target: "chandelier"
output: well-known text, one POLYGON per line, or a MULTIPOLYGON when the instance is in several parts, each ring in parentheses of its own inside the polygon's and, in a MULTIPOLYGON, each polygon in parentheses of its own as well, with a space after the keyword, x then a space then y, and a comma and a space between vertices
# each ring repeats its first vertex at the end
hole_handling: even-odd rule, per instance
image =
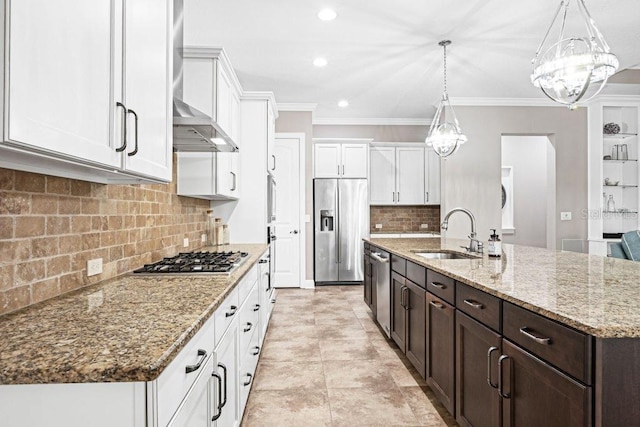
POLYGON ((443 47, 444 53, 444 90, 434 118, 432 122, 425 142, 441 157, 447 157, 456 152, 460 145, 467 141, 467 137, 463 134, 454 111, 450 103, 447 91, 447 73, 446 50, 447 46, 451 44, 450 40, 439 41, 439 45, 443 47))
POLYGON ((583 0, 576 0, 577 6, 586 27, 587 34, 582 37, 565 37, 565 26, 571 0, 562 0, 552 21, 532 61, 533 65, 531 80, 534 86, 541 88, 545 95, 554 101, 575 108, 578 101, 591 99, 600 92, 605 85, 609 77, 615 73, 619 65, 618 60, 609 47, 586 8, 583 0), (562 13, 562 17, 557 42, 548 41, 551 31, 562 13))

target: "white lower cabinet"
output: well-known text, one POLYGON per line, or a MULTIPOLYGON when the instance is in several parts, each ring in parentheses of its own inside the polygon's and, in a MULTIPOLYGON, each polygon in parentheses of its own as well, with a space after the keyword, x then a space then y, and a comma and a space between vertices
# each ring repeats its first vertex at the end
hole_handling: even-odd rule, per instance
POLYGON ((171 420, 168 425, 171 427, 206 427, 210 426, 213 415, 210 403, 212 401, 214 390, 212 384, 217 378, 218 384, 221 384, 219 378, 215 377, 211 374, 214 370, 216 356, 212 353, 207 359, 203 367, 196 380, 171 420))
POLYGON ((214 390, 216 395, 214 407, 215 411, 211 418, 215 421, 214 425, 218 427, 235 427, 239 425, 240 410, 238 394, 238 386, 239 382, 238 375, 239 368, 238 347, 238 323, 236 318, 229 326, 223 338, 216 348, 216 354, 218 358, 216 366, 216 372, 221 383, 220 387, 214 390))

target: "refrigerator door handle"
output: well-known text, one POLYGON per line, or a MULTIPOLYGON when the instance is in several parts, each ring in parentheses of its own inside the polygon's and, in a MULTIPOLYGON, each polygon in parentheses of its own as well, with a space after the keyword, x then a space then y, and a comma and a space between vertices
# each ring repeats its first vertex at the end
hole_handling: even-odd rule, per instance
POLYGON ((337 203, 336 204, 336 224, 335 228, 336 232, 336 261, 339 265, 341 263, 340 240, 341 226, 340 219, 341 215, 340 206, 341 199, 340 195, 341 195, 340 189, 338 184, 336 194, 337 203))

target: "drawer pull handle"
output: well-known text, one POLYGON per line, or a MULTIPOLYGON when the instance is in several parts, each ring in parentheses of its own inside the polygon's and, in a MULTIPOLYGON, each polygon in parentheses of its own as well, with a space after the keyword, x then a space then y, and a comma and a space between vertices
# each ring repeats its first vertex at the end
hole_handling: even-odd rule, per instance
MULTIPOLYGON (((218 384, 217 389, 218 387, 218 396, 220 397, 222 394, 222 380, 219 374, 215 372, 214 371, 211 375, 217 379, 218 384)), ((213 415, 212 419, 210 420, 215 421, 220 418, 220 417, 222 413, 221 409, 223 405, 219 404, 217 406, 216 404, 217 413, 213 415)))
POLYGON ((187 374, 198 370, 201 366, 205 359, 207 355, 206 351, 202 349, 198 349, 197 354, 199 358, 198 362, 194 365, 187 365, 185 369, 187 374))
POLYGON ((431 305, 439 309, 443 309, 445 308, 444 305, 438 302, 434 301, 430 301, 430 305, 431 305))
POLYGON ((527 337, 538 343, 542 345, 549 345, 551 344, 551 340, 550 338, 537 336, 532 330, 525 326, 525 327, 520 328, 520 333, 521 333, 527 337))
POLYGON ((446 285, 443 284, 438 282, 431 282, 431 285, 437 288, 442 290, 446 289, 446 285))
POLYGON ((224 374, 224 390, 223 399, 219 407, 221 409, 226 405, 227 401, 227 397, 228 379, 227 369, 225 365, 221 363, 218 363, 218 367, 219 367, 223 370, 224 374))
POLYGON ((482 310, 483 308, 484 310, 484 304, 478 302, 473 300, 467 299, 466 300, 465 298, 464 303, 474 308, 482 310))
POLYGON ((253 309, 254 312, 259 311, 260 307, 261 307, 260 304, 255 304, 254 308, 253 309))
POLYGON ((234 315, 237 311, 237 306, 233 305, 230 306, 231 310, 230 312, 226 312, 225 315, 226 317, 230 317, 234 315))
POLYGON ((252 328, 253 324, 251 322, 247 322, 246 325, 247 325, 244 329, 243 327, 243 332, 249 332, 252 328))
POLYGON ((489 385, 493 388, 497 389, 498 388, 498 384, 494 384, 491 379, 492 377, 492 368, 491 370, 492 362, 492 353, 500 349, 499 348, 494 346, 493 346, 489 348, 487 355, 487 381, 489 385))
POLYGON ((260 351, 260 347, 258 346, 253 347, 254 351, 255 350, 252 354, 253 356, 258 355, 260 351))
POLYGON ((503 362, 511 358, 507 355, 503 355, 499 358, 498 363, 498 391, 501 397, 505 399, 510 399, 510 393, 504 393, 503 382, 503 370, 502 366, 503 362))
POLYGON ((244 382, 243 381, 243 386, 249 386, 251 384, 252 380, 252 374, 250 373, 245 374, 249 377, 248 381, 244 382))

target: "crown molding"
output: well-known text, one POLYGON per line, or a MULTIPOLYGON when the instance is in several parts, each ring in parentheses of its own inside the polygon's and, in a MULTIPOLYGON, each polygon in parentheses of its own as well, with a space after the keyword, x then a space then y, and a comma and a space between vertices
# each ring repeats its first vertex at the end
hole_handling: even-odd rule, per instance
POLYGON ((538 107, 560 107, 567 108, 566 105, 557 103, 547 98, 482 98, 460 97, 453 97, 449 99, 452 106, 507 106, 514 107, 512 106, 531 107, 531 106, 538 107))
POLYGON ((184 59, 190 58, 191 59, 216 59, 220 61, 223 67, 227 72, 232 84, 236 90, 237 93, 243 93, 243 89, 227 54, 223 47, 210 47, 186 46, 182 50, 184 59))
POLYGON ((315 112, 318 104, 316 103, 278 103, 278 111, 288 111, 309 112, 315 112))
POLYGON ((418 119, 414 118, 318 118, 314 117, 312 123, 314 125, 380 125, 403 126, 427 126, 431 124, 431 119, 421 118, 418 119))
POLYGON ((270 91, 244 91, 240 97, 241 100, 257 100, 268 101, 272 106, 274 112, 275 118, 278 118, 279 114, 278 106, 276 102, 274 93, 270 91))

